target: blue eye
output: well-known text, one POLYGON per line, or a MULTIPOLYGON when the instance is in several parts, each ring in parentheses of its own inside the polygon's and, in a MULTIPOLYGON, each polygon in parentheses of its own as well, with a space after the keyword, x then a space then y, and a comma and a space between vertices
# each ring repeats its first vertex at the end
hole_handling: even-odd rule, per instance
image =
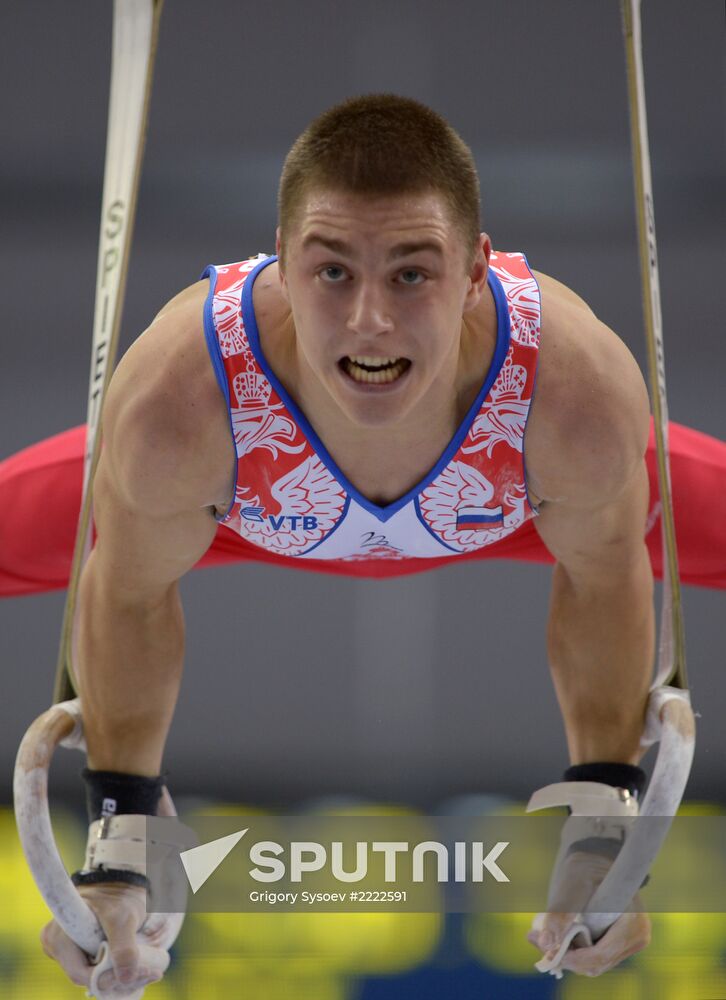
POLYGON ((416 269, 410 268, 401 272, 401 277, 404 284, 414 285, 415 284, 419 284, 425 279, 422 273, 416 269), (409 280, 407 279, 413 275, 414 280, 409 280), (420 281, 414 279, 422 279, 420 281))
POLYGON ((344 269, 336 265, 329 265, 322 269, 321 274, 327 278, 325 279, 333 283, 339 283, 339 279, 345 274, 344 269), (332 271, 334 274, 330 275, 332 271))

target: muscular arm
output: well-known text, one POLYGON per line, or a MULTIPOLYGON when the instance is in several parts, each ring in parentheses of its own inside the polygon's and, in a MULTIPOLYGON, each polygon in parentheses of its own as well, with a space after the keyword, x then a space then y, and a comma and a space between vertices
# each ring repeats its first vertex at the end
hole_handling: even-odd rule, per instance
POLYGON ((104 410, 104 446, 94 485, 94 514, 99 537, 79 582, 78 682, 83 705, 90 768, 157 776, 161 769, 162 753, 178 694, 184 653, 184 622, 177 581, 211 545, 216 529, 213 508, 215 482, 228 472, 226 452, 219 456, 209 439, 226 418, 218 391, 206 394, 210 382, 203 353, 195 354, 201 336, 194 302, 164 311, 122 359, 110 386, 104 410))
POLYGON ((78 674, 90 768, 155 776, 160 773, 163 750, 179 690, 184 652, 184 622, 177 581, 211 545, 217 525, 210 512, 202 510, 156 518, 126 505, 114 487, 108 460, 102 461, 97 475, 95 504, 99 537, 81 579, 78 660, 78 674))
MULTIPOLYGON (((624 344, 589 312, 570 300, 555 316, 560 325, 542 333, 543 361, 539 401, 528 428, 532 473, 542 505, 536 528, 555 559, 548 629, 548 652, 552 675, 564 721, 571 764, 638 762, 654 654, 653 579, 644 539, 649 485, 643 457, 648 438, 649 410, 647 394, 640 371, 624 344)), ((552 962, 570 928, 611 866, 609 860, 584 848, 564 857, 553 873, 548 911, 528 937, 552 962)), ((637 901, 590 947, 569 946, 560 967, 591 976, 601 974, 649 944, 651 923, 637 901)))
POLYGON ((565 726, 571 764, 601 761, 637 763, 654 654, 653 576, 644 539, 648 497, 648 481, 643 457, 647 441, 649 413, 647 393, 637 365, 621 341, 590 313, 569 305, 564 311, 563 334, 550 346, 539 390, 542 395, 531 438, 534 490, 544 501, 535 524, 544 543, 555 558, 548 628, 548 658, 565 726))
MULTIPOLYGON (((80 581, 77 671, 90 769, 154 777, 160 773, 164 746, 180 685, 185 631, 176 581, 202 556, 217 530, 212 508, 227 502, 233 453, 225 407, 206 354, 200 318, 205 287, 197 284, 176 297, 129 350, 113 376, 103 414, 104 446, 94 484, 94 509, 98 538, 80 581)), ((138 886, 115 882, 82 885, 79 890, 97 916, 107 940, 113 968, 102 973, 98 984, 105 990, 123 984, 123 996, 146 985, 164 966, 163 954, 152 962, 136 937, 146 918, 145 891, 138 886)), ((61 964, 74 983, 90 985, 92 971, 90 960, 53 919, 40 935, 44 951, 61 964)))
POLYGON ((553 573, 548 629, 548 654, 552 675, 565 726, 570 757, 572 764, 605 761, 637 764, 654 653, 653 575, 643 535, 648 495, 648 479, 642 462, 617 497, 598 507, 575 507, 565 504, 545 504, 536 525, 543 540, 557 560, 553 573))

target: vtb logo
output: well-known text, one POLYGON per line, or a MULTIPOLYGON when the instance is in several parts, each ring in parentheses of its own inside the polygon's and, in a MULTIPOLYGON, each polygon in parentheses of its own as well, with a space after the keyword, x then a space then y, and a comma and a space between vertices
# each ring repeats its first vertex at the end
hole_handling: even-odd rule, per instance
POLYGON ((264 506, 248 506, 240 510, 241 515, 245 520, 260 523, 269 523, 275 532, 285 529, 294 531, 299 530, 308 531, 317 529, 318 523, 318 517, 313 515, 264 515, 264 506))

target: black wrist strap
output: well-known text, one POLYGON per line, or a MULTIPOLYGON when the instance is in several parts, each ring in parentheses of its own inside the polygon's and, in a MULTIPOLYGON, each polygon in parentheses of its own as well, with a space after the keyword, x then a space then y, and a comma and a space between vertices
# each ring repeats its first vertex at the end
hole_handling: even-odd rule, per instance
POLYGON ((166 775, 151 777, 111 771, 94 770, 85 767, 81 773, 86 785, 86 797, 89 822, 93 822, 105 816, 124 814, 156 815, 160 798, 166 783, 166 775))
POLYGON ((599 782, 613 786, 626 789, 638 800, 642 797, 647 780, 646 774, 640 767, 630 764, 615 762, 596 762, 571 766, 564 772, 563 781, 590 781, 599 782))
POLYGON ((148 890, 150 886, 150 880, 143 874, 123 869, 106 869, 101 868, 76 872, 71 875, 71 880, 75 886, 79 886, 115 882, 119 882, 143 887, 148 890))

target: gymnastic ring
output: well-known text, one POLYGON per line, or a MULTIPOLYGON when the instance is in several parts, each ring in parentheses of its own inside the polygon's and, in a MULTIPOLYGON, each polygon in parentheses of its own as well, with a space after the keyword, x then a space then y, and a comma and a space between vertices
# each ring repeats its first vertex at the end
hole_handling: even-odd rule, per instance
MULTIPOLYGON (((23 737, 17 755, 14 774, 14 797, 16 821, 21 845, 35 882, 54 918, 65 933, 87 954, 98 957, 105 940, 102 929, 95 915, 74 886, 60 856, 53 832, 48 800, 48 775, 53 754, 59 745, 83 749, 84 745, 80 702, 77 698, 72 701, 55 704, 33 722, 23 737)), ((165 914, 163 932, 158 945, 167 950, 177 937, 184 918, 184 913, 165 914)), ((177 816, 169 791, 164 787, 158 810, 159 816, 177 816)))

